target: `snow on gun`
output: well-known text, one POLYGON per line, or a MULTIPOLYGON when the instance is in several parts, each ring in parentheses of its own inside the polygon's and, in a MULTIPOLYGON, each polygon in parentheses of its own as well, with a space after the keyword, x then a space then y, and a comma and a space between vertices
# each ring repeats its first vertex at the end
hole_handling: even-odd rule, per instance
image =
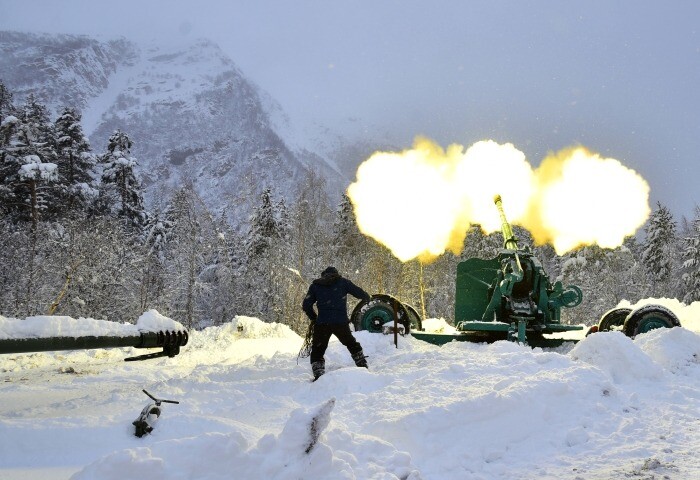
MULTIPOLYGON (((494 259, 470 258, 458 264, 457 269, 454 316, 455 334, 423 332, 421 319, 414 308, 388 295, 373 295, 369 301, 360 302, 352 312, 351 318, 356 330, 383 331, 384 326, 395 319, 416 338, 439 345, 453 341, 492 342, 499 340, 509 340, 536 347, 554 347, 568 340, 544 336, 575 330, 582 330, 583 326, 562 324, 560 314, 562 308, 573 308, 581 303, 583 297, 580 287, 573 285, 565 287, 559 281, 552 283, 539 260, 533 255, 529 247, 520 248, 504 212, 501 197, 496 195, 494 202, 500 216, 504 247, 494 259)), ((634 310, 627 308, 615 308, 605 313, 597 325, 590 328, 586 335, 599 331, 622 330, 629 338, 656 328, 680 326, 680 322, 672 311, 660 305, 646 305, 634 310)))
POLYGON ((0 354, 27 353, 34 352, 128 347, 141 348, 162 348, 160 352, 125 358, 125 361, 142 360, 166 356, 173 357, 180 352, 180 348, 188 343, 188 332, 181 324, 161 315, 154 309, 140 316, 136 325, 82 318, 78 319, 61 316, 42 316, 32 317, 22 320, 0 317, 0 354))

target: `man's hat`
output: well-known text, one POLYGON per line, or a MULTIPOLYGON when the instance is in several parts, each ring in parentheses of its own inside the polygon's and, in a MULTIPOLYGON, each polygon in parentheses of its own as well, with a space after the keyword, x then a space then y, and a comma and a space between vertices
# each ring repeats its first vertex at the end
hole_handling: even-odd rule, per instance
POLYGON ((338 272, 336 268, 332 266, 328 266, 322 273, 322 277, 323 276, 334 274, 338 275, 338 272))

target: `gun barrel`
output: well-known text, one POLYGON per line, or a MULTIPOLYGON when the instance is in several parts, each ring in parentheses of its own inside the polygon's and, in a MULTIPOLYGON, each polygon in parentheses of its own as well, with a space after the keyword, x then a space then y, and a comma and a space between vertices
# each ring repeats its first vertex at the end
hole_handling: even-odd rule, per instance
POLYGON ((500 217, 501 221, 501 227, 502 233, 504 240, 504 248, 508 249, 517 250, 518 248, 517 241, 515 237, 511 226, 506 217, 505 213, 503 209, 502 200, 500 195, 496 195, 494 198, 494 202, 499 212, 500 217))
POLYGON ((30 338, 0 339, 0 354, 71 350, 106 348, 133 347, 138 348, 157 348, 162 347, 170 353, 179 351, 179 347, 187 344, 189 334, 185 331, 160 331, 156 332, 141 332, 137 335, 127 336, 90 336, 68 337, 30 338))

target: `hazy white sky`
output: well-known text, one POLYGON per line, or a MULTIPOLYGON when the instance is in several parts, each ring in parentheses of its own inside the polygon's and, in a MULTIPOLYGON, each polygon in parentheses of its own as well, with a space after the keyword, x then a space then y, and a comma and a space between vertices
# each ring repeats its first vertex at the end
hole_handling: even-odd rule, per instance
POLYGON ((700 179, 700 63, 699 2, 692 0, 667 2, 636 0, 568 2, 556 1, 377 1, 180 1, 0 0, 0 30, 118 35, 139 40, 170 42, 206 36, 220 44, 246 75, 270 93, 294 118, 336 126, 349 123, 389 131, 397 143, 408 147, 416 134, 428 135, 444 145, 455 142, 467 145, 485 138, 514 143, 536 165, 547 152, 579 143, 638 170, 652 185, 652 201, 660 200, 676 213, 691 216, 693 206, 700 201, 697 184, 700 179))

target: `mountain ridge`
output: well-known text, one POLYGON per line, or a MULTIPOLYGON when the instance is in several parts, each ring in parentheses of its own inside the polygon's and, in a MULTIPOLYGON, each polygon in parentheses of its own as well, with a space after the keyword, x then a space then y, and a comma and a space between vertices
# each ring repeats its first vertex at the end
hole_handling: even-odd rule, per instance
POLYGON ((213 41, 201 39, 179 45, 139 45, 126 39, 102 39, 81 35, 60 35, 13 32, 0 32, 0 44, 2 80, 14 95, 17 104, 32 93, 55 114, 64 106, 73 106, 83 112, 83 127, 95 152, 101 155, 113 130, 121 129, 133 140, 132 154, 138 160, 147 200, 151 205, 185 183, 191 183, 208 206, 217 213, 226 210, 234 224, 242 223, 257 203, 257 195, 267 188, 290 201, 307 174, 312 171, 325 178, 330 196, 340 195, 349 182, 348 169, 343 170, 325 154, 309 147, 309 142, 294 140, 297 134, 279 104, 244 75, 230 58, 213 41))

